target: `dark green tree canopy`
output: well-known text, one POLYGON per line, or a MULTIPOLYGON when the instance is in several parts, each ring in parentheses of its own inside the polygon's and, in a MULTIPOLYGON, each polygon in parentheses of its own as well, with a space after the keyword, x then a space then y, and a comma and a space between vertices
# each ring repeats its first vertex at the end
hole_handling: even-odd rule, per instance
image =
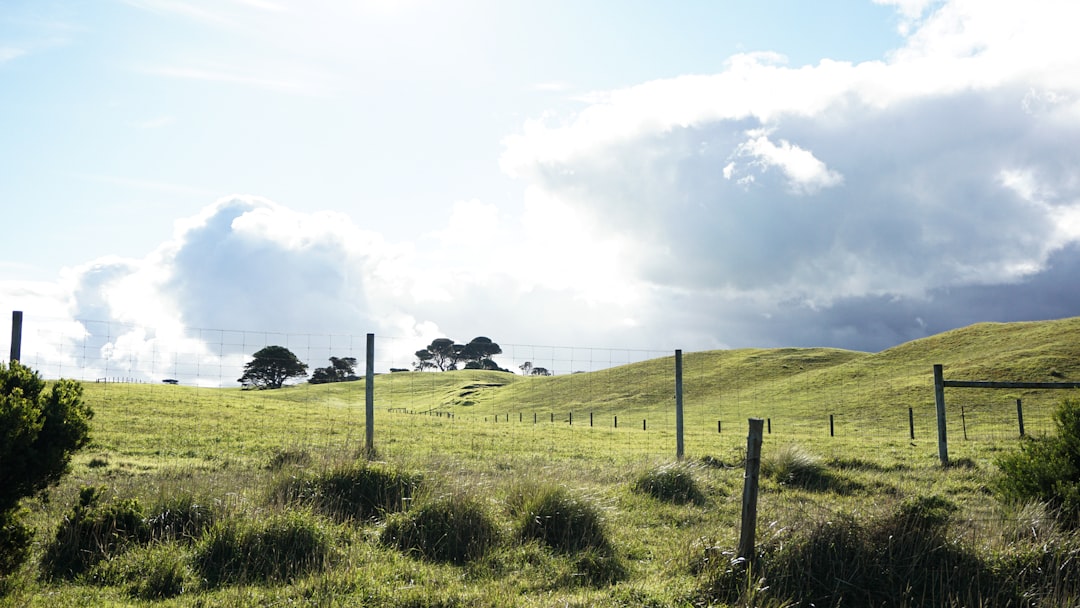
POLYGON ((313 384, 352 381, 360 379, 355 375, 355 367, 357 364, 357 359, 353 357, 340 357, 330 357, 331 366, 316 368, 313 371, 309 382, 313 384))
POLYGON ((422 371, 426 369, 434 369, 440 371, 457 370, 459 364, 463 364, 465 369, 480 369, 504 371, 491 357, 502 353, 501 347, 489 338, 481 336, 475 338, 466 344, 459 344, 448 338, 441 338, 433 340, 427 347, 416 352, 417 361, 414 366, 415 371, 422 371))
POLYGON ((266 347, 253 354, 253 359, 244 366, 244 373, 237 381, 243 384, 253 386, 260 389, 276 389, 281 387, 287 379, 307 376, 308 365, 302 362, 287 348, 275 345, 266 347))

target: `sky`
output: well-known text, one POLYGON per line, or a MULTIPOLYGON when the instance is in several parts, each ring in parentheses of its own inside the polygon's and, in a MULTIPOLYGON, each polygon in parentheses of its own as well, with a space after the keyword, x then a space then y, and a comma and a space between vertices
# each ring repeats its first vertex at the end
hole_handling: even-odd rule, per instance
POLYGON ((26 311, 25 346, 41 364, 72 367, 79 349, 101 359, 126 356, 132 370, 153 377, 138 353, 169 352, 234 368, 259 340, 250 335, 361 336, 372 332, 392 343, 397 366, 434 338, 488 336, 502 344, 650 350, 825 346, 875 352, 914 339, 979 322, 1064 318, 1080 312, 1080 46, 1073 41, 1080 5, 1070 1, 908 0, 523 1, 319 0, 3 0, 0 9, 0 308, 26 311))

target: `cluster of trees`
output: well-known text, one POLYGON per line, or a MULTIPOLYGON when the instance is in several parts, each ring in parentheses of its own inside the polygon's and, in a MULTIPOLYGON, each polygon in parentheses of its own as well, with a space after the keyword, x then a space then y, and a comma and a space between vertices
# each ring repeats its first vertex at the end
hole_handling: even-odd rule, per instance
MULTIPOLYGON (((253 354, 253 359, 244 366, 244 373, 238 380, 241 384, 261 389, 280 389, 288 379, 306 377, 308 365, 299 360, 297 356, 285 347, 274 345, 261 349, 253 354)), ((350 381, 354 381, 359 379, 355 372, 357 361, 354 357, 336 357, 330 356, 330 366, 313 369, 309 382, 315 384, 350 381)))
POLYGON ((522 370, 522 375, 545 376, 551 376, 553 373, 546 368, 537 366, 534 366, 532 362, 527 361, 518 367, 522 370))
POLYGON ((510 371, 500 367, 491 357, 502 353, 501 347, 489 338, 480 336, 475 338, 466 344, 459 344, 448 338, 439 338, 432 341, 426 348, 416 351, 415 355, 417 359, 414 365, 414 371, 422 371, 430 369, 441 371, 457 370, 461 364, 463 369, 475 369, 499 371, 510 371))

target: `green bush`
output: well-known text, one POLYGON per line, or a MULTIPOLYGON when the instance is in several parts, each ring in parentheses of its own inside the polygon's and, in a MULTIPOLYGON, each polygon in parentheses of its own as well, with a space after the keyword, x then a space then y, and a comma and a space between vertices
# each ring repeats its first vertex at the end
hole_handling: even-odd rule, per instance
POLYGON ((404 513, 400 513, 389 519, 381 534, 381 542, 427 559, 462 564, 481 557, 498 543, 500 536, 499 529, 489 514, 488 509, 480 500, 470 496, 445 496, 404 513))
POLYGON ((195 546, 194 564, 197 572, 210 587, 238 583, 288 582, 302 575, 322 570, 331 563, 333 555, 333 536, 325 521, 308 512, 290 511, 257 521, 238 519, 219 520, 195 546))
POLYGON ((312 475, 306 474, 282 476, 272 484, 269 494, 272 503, 308 506, 340 521, 381 517, 388 513, 401 511, 414 494, 421 481, 420 474, 398 470, 384 464, 360 462, 355 464, 312 475))
POLYGON ((661 500, 682 504, 688 503, 701 504, 705 503, 705 497, 696 481, 691 467, 681 464, 669 464, 646 471, 636 479, 632 487, 635 492, 648 495, 661 500))
POLYGON ((761 474, 780 483, 803 487, 809 486, 824 485, 825 468, 817 457, 794 445, 785 445, 763 457, 761 464, 761 474))
POLYGON ((56 381, 47 391, 45 381, 35 372, 15 361, 10 366, 0 363, 0 581, 13 572, 27 557, 32 534, 19 520, 19 502, 24 498, 36 495, 57 482, 68 471, 71 454, 87 443, 91 409, 82 402, 82 386, 71 380, 56 381))
POLYGON ((148 541, 152 532, 146 520, 144 509, 137 499, 119 499, 101 505, 102 488, 85 487, 81 489, 79 502, 64 519, 51 542, 46 546, 41 568, 48 577, 75 578, 99 562, 119 554, 133 545, 148 541))
POLYGON ((160 497, 148 510, 147 523, 150 529, 151 537, 156 540, 179 540, 192 541, 197 539, 214 523, 216 516, 208 501, 199 501, 191 493, 178 493, 172 495, 160 497))
POLYGON ((1022 442, 1018 451, 998 457, 997 464, 1001 473, 994 486, 998 494, 1003 500, 1014 503, 1041 501, 1060 511, 1064 523, 1071 528, 1080 527, 1080 399, 1064 399, 1054 413, 1056 435, 1037 438, 1027 438, 1022 442))

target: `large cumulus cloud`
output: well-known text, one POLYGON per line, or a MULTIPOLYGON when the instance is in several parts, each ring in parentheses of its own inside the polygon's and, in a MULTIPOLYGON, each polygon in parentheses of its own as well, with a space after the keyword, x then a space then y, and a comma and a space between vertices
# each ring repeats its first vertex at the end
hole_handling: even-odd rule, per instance
POLYGON ((1056 289, 1048 278, 1075 264, 1080 192, 1080 53, 1062 22, 1073 9, 1060 3, 999 4, 949 1, 912 25, 907 45, 885 61, 852 64, 824 61, 812 66, 788 66, 774 54, 750 54, 733 58, 720 74, 682 77, 594 95, 577 115, 531 122, 506 141, 503 169, 589 217, 605 232, 639 244, 627 261, 631 277, 653 288, 654 321, 677 300, 684 325, 733 345, 823 344, 876 350, 948 325, 1080 311, 1076 290, 1056 289), (972 305, 970 293, 986 298, 1017 293, 1020 284, 1027 296, 996 305, 972 305))

